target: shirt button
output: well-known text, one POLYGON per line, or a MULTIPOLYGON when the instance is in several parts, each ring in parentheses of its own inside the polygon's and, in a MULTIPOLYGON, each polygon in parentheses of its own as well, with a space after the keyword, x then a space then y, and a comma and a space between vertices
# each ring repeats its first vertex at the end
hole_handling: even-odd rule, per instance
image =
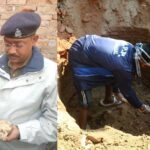
POLYGON ((26 83, 27 82, 30 80, 26 79, 26 83))

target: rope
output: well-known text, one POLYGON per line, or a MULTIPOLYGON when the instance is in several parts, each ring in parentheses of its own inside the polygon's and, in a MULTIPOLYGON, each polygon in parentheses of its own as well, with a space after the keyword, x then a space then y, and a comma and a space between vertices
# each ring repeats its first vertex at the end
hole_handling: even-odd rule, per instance
POLYGON ((137 73, 138 77, 141 77, 141 70, 139 61, 142 59, 145 64, 149 66, 150 66, 150 62, 147 62, 142 55, 143 52, 149 60, 150 59, 150 55, 143 49, 143 44, 142 43, 138 43, 135 45, 135 49, 136 51, 134 55, 135 62, 136 68, 137 73))

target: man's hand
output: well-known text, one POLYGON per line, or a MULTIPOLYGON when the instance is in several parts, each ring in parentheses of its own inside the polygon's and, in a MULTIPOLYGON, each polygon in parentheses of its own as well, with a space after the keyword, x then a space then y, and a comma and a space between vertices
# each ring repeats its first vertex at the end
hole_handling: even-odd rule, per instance
POLYGON ((8 142, 15 140, 18 140, 20 136, 20 134, 19 130, 17 126, 13 125, 12 130, 7 137, 5 141, 8 142))

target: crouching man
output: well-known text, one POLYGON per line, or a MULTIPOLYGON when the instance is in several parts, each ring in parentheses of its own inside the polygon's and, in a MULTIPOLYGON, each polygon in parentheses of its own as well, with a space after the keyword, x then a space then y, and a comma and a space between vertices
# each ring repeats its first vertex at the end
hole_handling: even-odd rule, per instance
POLYGON ((132 77, 133 74, 137 74, 141 78, 141 68, 146 66, 150 66, 150 44, 138 43, 135 46, 128 42, 127 41, 114 39, 107 37, 103 37, 95 35, 86 35, 76 40, 73 44, 69 51, 69 60, 72 69, 74 82, 79 94, 80 104, 81 102, 81 108, 79 114, 79 124, 81 128, 85 129, 86 127, 88 114, 88 110, 93 101, 92 98, 92 88, 103 85, 105 85, 105 96, 104 100, 101 100, 100 103, 101 105, 106 106, 117 105, 121 103, 116 100, 124 101, 125 99, 135 108, 139 110, 144 113, 150 113, 150 109, 149 105, 144 104, 137 96, 134 90, 131 85, 132 77))

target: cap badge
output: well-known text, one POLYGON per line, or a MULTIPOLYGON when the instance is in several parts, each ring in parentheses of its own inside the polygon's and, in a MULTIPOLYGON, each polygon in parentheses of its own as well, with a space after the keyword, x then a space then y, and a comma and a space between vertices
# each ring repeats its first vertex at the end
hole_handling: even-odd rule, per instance
POLYGON ((16 28, 15 35, 16 39, 18 37, 22 37, 22 33, 20 29, 18 28, 16 28))

